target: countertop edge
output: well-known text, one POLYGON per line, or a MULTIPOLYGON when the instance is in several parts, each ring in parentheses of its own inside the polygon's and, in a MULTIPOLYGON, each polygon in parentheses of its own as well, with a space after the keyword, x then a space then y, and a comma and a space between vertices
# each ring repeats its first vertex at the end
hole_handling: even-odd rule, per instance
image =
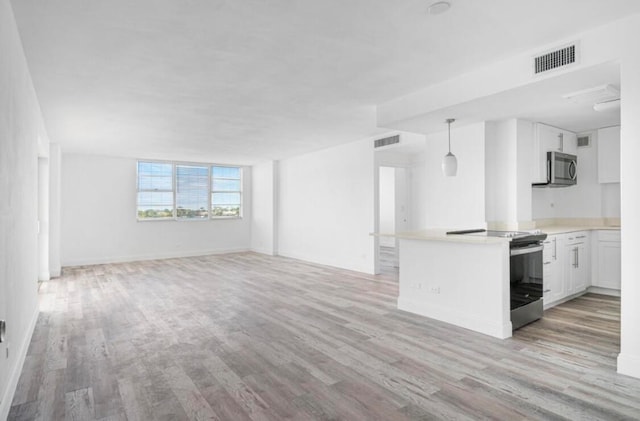
POLYGON ((541 232, 549 235, 562 234, 581 231, 594 231, 598 230, 609 231, 621 231, 621 227, 603 226, 548 226, 544 227, 537 227, 541 232))
POLYGON ((427 241, 450 242, 470 244, 495 244, 508 243, 512 240, 509 238, 459 235, 447 235, 445 231, 439 231, 427 232, 422 231, 418 232, 404 232, 392 234, 390 233, 370 233, 370 235, 380 237, 388 237, 407 240, 427 241))

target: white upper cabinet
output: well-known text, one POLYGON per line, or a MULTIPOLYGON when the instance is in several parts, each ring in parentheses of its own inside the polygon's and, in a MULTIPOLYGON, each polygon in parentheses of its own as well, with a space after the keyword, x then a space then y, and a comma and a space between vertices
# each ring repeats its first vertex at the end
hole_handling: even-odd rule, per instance
POLYGON ((616 183, 620 182, 620 126, 598 129, 597 148, 598 174, 598 179, 599 183, 616 183))
POLYGON ((577 136, 575 133, 540 123, 534 123, 533 162, 533 166, 532 183, 547 183, 547 152, 554 151, 575 155, 577 152, 577 136))

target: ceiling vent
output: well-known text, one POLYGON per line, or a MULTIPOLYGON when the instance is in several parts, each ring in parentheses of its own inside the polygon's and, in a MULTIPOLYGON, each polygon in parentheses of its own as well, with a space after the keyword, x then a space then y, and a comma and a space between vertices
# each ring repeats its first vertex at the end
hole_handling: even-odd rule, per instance
POLYGON ((581 135, 577 137, 577 146, 580 147, 587 147, 591 146, 591 136, 589 135, 581 135))
POLYGON ((569 65, 577 62, 577 47, 575 43, 560 49, 556 50, 534 57, 534 73, 538 74, 569 65))
POLYGON ((374 148, 378 148, 386 146, 400 143, 400 135, 394 135, 396 136, 385 137, 387 138, 378 139, 374 141, 374 148))

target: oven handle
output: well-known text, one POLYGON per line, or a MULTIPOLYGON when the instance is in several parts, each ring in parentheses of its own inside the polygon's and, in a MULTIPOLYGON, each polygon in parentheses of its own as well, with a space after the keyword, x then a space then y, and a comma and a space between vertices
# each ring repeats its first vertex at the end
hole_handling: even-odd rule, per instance
POLYGON ((510 250, 510 255, 513 256, 538 252, 543 250, 543 245, 535 245, 526 247, 519 248, 515 248, 510 250))

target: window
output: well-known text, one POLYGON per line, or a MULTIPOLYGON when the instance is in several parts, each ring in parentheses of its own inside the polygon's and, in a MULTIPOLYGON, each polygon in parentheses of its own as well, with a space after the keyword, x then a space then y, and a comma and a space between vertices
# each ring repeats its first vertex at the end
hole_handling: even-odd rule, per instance
POLYGON ((211 166, 211 209, 212 217, 241 217, 241 169, 237 167, 211 166))
POLYGON ((205 219, 209 216, 208 193, 208 166, 176 165, 176 193, 177 215, 177 219, 205 219))
POLYGON ((138 161, 137 192, 137 214, 138 220, 157 220, 161 219, 188 220, 205 220, 211 218, 237 218, 242 216, 242 169, 238 167, 182 163, 138 161))
POLYGON ((173 164, 169 163, 149 162, 138 162, 138 180, 137 209, 138 219, 165 219, 174 217, 173 171, 173 164))

